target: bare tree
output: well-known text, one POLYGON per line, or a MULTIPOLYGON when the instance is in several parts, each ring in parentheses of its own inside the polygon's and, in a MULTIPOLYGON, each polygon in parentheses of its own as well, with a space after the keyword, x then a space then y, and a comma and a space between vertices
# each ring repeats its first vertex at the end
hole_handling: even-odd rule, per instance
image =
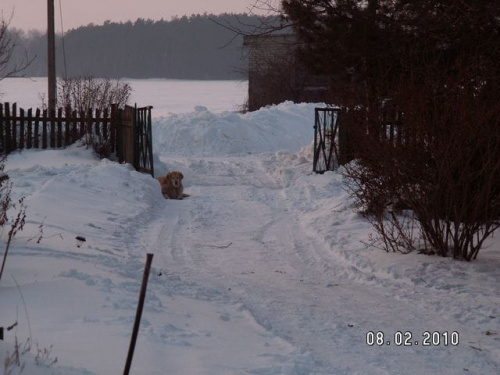
POLYGON ((234 32, 235 36, 239 35, 244 36, 263 36, 275 33, 284 30, 291 30, 292 23, 284 16, 281 5, 282 1, 280 0, 256 0, 253 4, 248 7, 248 14, 252 16, 252 21, 258 21, 250 23, 245 22, 240 18, 236 16, 236 22, 221 22, 214 18, 210 18, 212 22, 229 30, 234 32))
POLYGON ((18 75, 26 69, 35 58, 29 58, 27 52, 25 51, 23 59, 13 62, 12 59, 14 52, 19 47, 9 29, 9 26, 13 16, 12 13, 7 20, 3 18, 3 13, 0 20, 0 81, 6 78, 18 75))

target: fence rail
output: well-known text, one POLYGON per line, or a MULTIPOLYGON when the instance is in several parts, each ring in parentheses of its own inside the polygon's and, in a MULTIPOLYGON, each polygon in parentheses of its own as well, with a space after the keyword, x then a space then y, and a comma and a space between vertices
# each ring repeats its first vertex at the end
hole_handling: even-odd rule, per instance
POLYGON ((113 104, 109 110, 89 109, 85 111, 79 111, 68 108, 60 108, 50 112, 46 110, 18 108, 17 103, 11 104, 7 102, 0 104, 0 153, 7 154, 15 150, 30 149, 53 149, 66 147, 82 139, 89 145, 95 140, 108 140, 109 151, 116 154, 119 161, 131 163, 138 170, 153 174, 151 127, 151 107, 137 108, 127 106, 123 110, 113 104), (140 121, 138 121, 138 111, 140 111, 140 121), (138 156, 146 154, 148 158, 138 156), (143 129, 148 129, 146 133, 143 129))

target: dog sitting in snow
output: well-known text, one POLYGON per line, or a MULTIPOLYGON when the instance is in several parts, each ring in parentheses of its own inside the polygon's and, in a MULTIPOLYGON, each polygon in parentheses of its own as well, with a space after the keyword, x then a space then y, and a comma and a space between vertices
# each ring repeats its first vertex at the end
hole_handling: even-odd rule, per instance
POLYGON ((173 171, 166 174, 165 176, 159 177, 157 179, 160 183, 161 187, 161 191, 163 195, 166 199, 182 199, 189 196, 189 195, 183 193, 183 187, 182 180, 184 176, 181 172, 173 171))

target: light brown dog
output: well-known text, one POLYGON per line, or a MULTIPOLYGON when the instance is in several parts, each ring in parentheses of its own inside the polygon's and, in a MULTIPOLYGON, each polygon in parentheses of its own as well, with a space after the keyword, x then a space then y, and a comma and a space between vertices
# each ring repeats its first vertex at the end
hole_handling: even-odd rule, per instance
POLYGON ((166 199, 182 199, 189 196, 189 195, 183 193, 183 183, 182 185, 183 174, 177 171, 173 171, 166 174, 166 176, 158 177, 157 179, 160 183, 161 187, 161 191, 163 195, 166 199))

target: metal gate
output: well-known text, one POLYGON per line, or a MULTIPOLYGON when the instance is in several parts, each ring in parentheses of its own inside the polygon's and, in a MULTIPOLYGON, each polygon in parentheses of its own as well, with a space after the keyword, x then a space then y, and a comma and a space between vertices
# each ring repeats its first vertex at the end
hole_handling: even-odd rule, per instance
POLYGON ((340 108, 315 108, 315 120, 314 131, 315 129, 314 144, 313 171, 317 173, 322 173, 333 170, 339 166, 339 149, 338 145, 339 139, 339 130, 340 108))
POLYGON ((126 105, 124 109, 119 109, 115 106, 112 107, 112 116, 116 131, 116 154, 119 162, 130 163, 138 171, 150 174, 154 177, 151 120, 151 112, 152 106, 139 108, 126 105))
POLYGON ((152 145, 152 137, 151 114, 152 106, 148 106, 140 108, 135 107, 134 124, 134 159, 133 164, 136 170, 142 172, 151 174, 154 178, 153 152, 152 145))

